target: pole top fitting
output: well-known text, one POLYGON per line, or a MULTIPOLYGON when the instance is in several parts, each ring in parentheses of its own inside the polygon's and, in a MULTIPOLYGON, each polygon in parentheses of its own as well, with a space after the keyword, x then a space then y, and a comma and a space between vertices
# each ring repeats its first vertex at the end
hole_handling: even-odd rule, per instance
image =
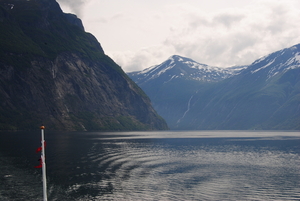
POLYGON ((40 129, 45 129, 45 126, 41 126, 40 129))

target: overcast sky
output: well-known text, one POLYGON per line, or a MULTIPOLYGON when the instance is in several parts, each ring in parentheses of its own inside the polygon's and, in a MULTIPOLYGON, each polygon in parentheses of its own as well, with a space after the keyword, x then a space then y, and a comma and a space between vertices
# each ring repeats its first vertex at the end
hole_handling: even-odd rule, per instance
POLYGON ((251 64, 254 60, 273 52, 300 43, 300 0, 57 0, 64 12, 76 14, 82 21, 86 31, 92 33, 98 40, 107 54, 127 72, 135 71, 159 64, 175 54, 190 58, 200 63, 222 67, 227 67, 237 65, 251 64))

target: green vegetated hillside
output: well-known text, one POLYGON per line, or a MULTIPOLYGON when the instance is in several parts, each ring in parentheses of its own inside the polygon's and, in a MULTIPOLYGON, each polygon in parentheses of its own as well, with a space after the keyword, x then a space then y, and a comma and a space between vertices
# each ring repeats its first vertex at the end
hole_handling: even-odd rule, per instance
POLYGON ((100 44, 92 34, 85 32, 81 20, 74 15, 63 13, 55 0, 32 0, 28 1, 10 0, 1 0, 0 5, 0 94, 0 130, 23 130, 34 129, 43 123, 50 129, 57 130, 148 130, 167 129, 167 124, 154 110, 147 95, 129 78, 117 64, 105 54, 100 44))

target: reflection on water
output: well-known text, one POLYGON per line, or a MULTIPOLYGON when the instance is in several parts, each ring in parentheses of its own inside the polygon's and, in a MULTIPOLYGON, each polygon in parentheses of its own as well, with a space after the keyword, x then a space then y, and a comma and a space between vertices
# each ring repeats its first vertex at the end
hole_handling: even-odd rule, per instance
MULTIPOLYGON (((47 145, 47 172, 50 200, 296 200, 300 199, 300 132, 294 132, 205 131, 180 132, 125 132, 103 133, 46 133, 47 145)), ((38 186, 40 182, 38 178, 40 174, 39 170, 31 169, 24 164, 34 163, 35 153, 33 157, 17 152, 10 153, 8 144, 14 142, 15 137, 0 133, 0 140, 5 139, 6 143, 1 143, 0 168, 6 172, 0 172, 1 184, 0 191, 2 198, 9 198, 14 192, 14 197, 25 196, 32 198, 41 194, 32 192, 42 192, 42 186, 38 186), (13 182, 17 183, 13 187, 24 193, 17 193, 2 185, 12 185, 13 182), (22 174, 27 182, 14 180, 18 174, 22 174), (34 190, 29 191, 30 195, 25 195, 29 183, 34 190), (19 160, 24 162, 15 162, 19 160)), ((19 147, 30 147, 17 142, 19 147)), ((30 146, 34 153, 35 148, 30 142, 30 146)))

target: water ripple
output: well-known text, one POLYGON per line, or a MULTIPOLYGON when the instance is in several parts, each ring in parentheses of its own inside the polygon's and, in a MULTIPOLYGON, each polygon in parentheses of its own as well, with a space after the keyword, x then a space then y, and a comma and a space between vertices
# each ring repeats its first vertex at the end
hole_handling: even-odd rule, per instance
POLYGON ((130 142, 122 141, 115 141, 111 143, 98 144, 88 153, 89 159, 93 164, 94 168, 93 170, 95 179, 88 183, 79 184, 80 188, 95 188, 102 192, 93 198, 112 200, 120 199, 123 200, 165 200, 282 200, 299 199, 299 177, 300 173, 299 166, 300 159, 299 154, 282 151, 264 147, 258 149, 254 146, 223 145, 213 146, 202 145, 192 146, 165 144, 158 144, 154 145, 143 141, 130 142))
MULTIPOLYGON (((188 132, 184 131, 176 132, 170 131, 166 132, 88 133, 53 133, 47 136, 47 175, 49 200, 83 200, 177 200, 267 200, 300 200, 300 132, 290 132, 206 131, 201 132, 197 131, 188 132)), ((39 143, 35 134, 16 133, 0 134, 0 200, 39 200, 42 196, 41 171, 33 168, 37 161, 37 156, 34 151, 39 143)))

